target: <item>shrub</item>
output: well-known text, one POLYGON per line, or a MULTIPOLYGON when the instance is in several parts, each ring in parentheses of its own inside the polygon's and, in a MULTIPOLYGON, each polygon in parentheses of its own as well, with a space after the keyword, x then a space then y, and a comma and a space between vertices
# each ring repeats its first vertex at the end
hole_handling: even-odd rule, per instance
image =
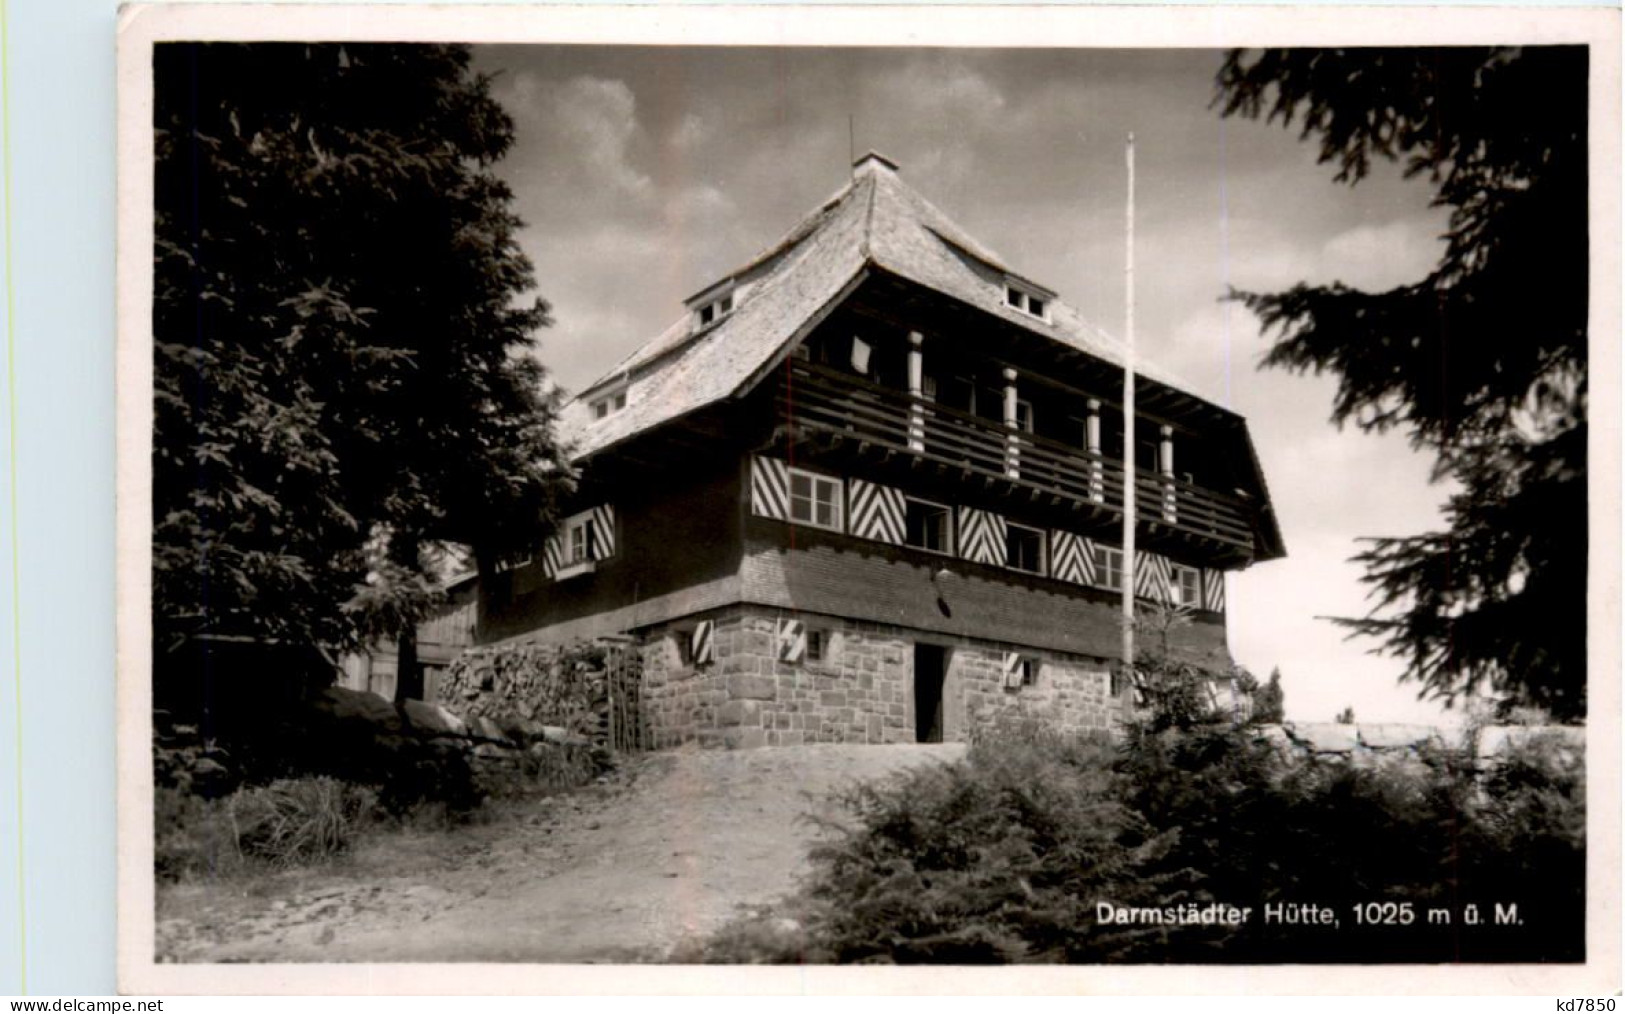
POLYGON ((160 787, 155 792, 155 869, 159 879, 218 878, 266 865, 279 867, 328 859, 348 849, 360 831, 381 817, 374 790, 323 777, 276 781, 266 786, 240 789, 221 799, 205 799, 184 788, 160 787))
POLYGON ((160 880, 179 880, 200 877, 214 878, 231 874, 242 867, 242 857, 237 848, 229 815, 220 804, 208 801, 186 788, 159 785, 155 790, 155 873, 160 880))
POLYGON ((850 790, 842 798, 849 819, 814 854, 814 875, 801 892, 776 910, 756 912, 684 954, 689 960, 955 962, 1057 961, 1088 962, 1574 961, 1584 957, 1584 777, 1579 765, 1553 746, 1532 742, 1489 771, 1477 771, 1466 754, 1438 750, 1405 763, 1374 767, 1282 756, 1264 739, 1223 724, 1134 729, 1123 744, 1013 722, 977 739, 965 760, 850 790), (1096 919, 1098 902, 1142 910, 1217 903, 1253 910, 1244 924, 1124 924, 1096 919), (1264 905, 1297 903, 1331 907, 1339 922, 1335 928, 1266 921, 1264 905), (1370 902, 1410 903, 1415 917, 1406 925, 1359 925, 1353 907, 1370 902), (1495 904, 1518 903, 1521 924, 1495 925, 1495 904), (1448 924, 1428 921, 1433 906, 1451 912, 1448 924), (1465 918, 1468 904, 1479 906, 1477 926, 1465 918))
POLYGON ((524 794, 550 795, 573 790, 589 783, 610 769, 613 757, 603 748, 583 743, 535 743, 521 755, 518 765, 518 784, 524 794))
POLYGON ((281 866, 328 858, 346 850, 360 827, 374 819, 378 800, 374 791, 325 777, 280 780, 263 787, 240 790, 224 801, 232 822, 238 852, 243 855, 281 866))
MULTIPOLYGON (((966 761, 908 771, 887 781, 853 787, 839 797, 852 823, 834 825, 835 836, 813 850, 815 874, 807 889, 778 912, 758 912, 680 956, 705 961, 922 962, 977 963, 1076 959, 1078 942, 1091 936, 1094 900, 1110 884, 1125 904, 1151 903, 1157 896, 1180 896, 1182 875, 1152 869, 1174 843, 1113 798, 1111 766, 1117 748, 1105 737, 1059 737, 1040 726, 1020 720, 1003 723, 1000 733, 979 738, 966 761)), ((1129 947, 1143 927, 1093 933, 1094 943, 1110 952, 1129 947)))

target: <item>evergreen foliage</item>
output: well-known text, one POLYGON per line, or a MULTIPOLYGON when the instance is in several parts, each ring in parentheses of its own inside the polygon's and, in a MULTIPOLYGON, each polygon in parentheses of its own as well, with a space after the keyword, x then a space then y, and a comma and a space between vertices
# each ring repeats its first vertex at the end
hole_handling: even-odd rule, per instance
POLYGON ((1368 616, 1339 621, 1406 665, 1404 677, 1446 703, 1484 690, 1569 720, 1585 717, 1588 235, 1587 178, 1588 52, 1583 46, 1462 48, 1235 51, 1219 72, 1217 103, 1225 114, 1299 126, 1301 137, 1318 139, 1320 160, 1337 166, 1336 181, 1356 185, 1379 160, 1402 162, 1405 174, 1427 179, 1450 214, 1443 256, 1425 278, 1381 292, 1301 283, 1284 292, 1237 294, 1277 336, 1263 365, 1300 372, 1330 372, 1340 380, 1331 419, 1377 433, 1397 428, 1436 459, 1435 476, 1458 485, 1445 506, 1446 530, 1370 541, 1355 559, 1364 565, 1375 606, 1368 616))
POLYGON ((534 353, 534 332, 548 322, 546 303, 516 298, 534 286, 533 268, 517 248, 510 193, 489 169, 511 144, 513 123, 469 68, 469 52, 458 46, 166 43, 154 55, 155 192, 153 533, 155 649, 160 655, 199 633, 344 649, 408 633, 436 598, 434 546, 446 541, 472 544, 481 566, 534 549, 545 536, 566 469, 553 437, 554 403, 534 353))
POLYGON ((1066 737, 1031 726, 1007 726, 975 744, 964 762, 920 769, 845 796, 851 820, 814 853, 814 873, 800 895, 731 923, 709 941, 678 950, 673 960, 737 963, 921 962, 1364 963, 1579 961, 1585 956, 1585 777, 1573 751, 1535 738, 1485 770, 1469 754, 1442 749, 1375 766, 1286 755, 1245 726, 1211 723, 1188 729, 1137 727, 1125 745, 1100 737, 1066 737), (1217 904, 1252 910, 1238 923, 1101 918, 1102 902, 1119 909, 1198 911, 1217 904), (1307 904, 1332 911, 1335 926, 1267 918, 1265 907, 1307 904), (1516 921, 1496 922, 1497 905, 1516 905, 1516 921))
POLYGON ((1253 691, 1253 722, 1257 724, 1278 724, 1284 720, 1284 690, 1282 686, 1280 669, 1276 667, 1272 671, 1268 681, 1253 691))

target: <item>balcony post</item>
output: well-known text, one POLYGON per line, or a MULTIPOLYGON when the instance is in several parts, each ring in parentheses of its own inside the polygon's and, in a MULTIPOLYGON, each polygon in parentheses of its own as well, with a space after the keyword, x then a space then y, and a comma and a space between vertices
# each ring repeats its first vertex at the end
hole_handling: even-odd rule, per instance
POLYGON ((923 401, 923 335, 915 330, 908 335, 910 347, 908 354, 908 383, 910 399, 910 409, 908 429, 908 448, 914 452, 923 452, 925 448, 925 413, 923 401))
POLYGON ((1087 400, 1086 431, 1086 448, 1091 456, 1089 463, 1089 487, 1091 499, 1097 502, 1104 502, 1103 464, 1101 458, 1100 400, 1091 397, 1087 400))
POLYGON ((1005 463, 1007 476, 1012 479, 1020 477, 1020 443, 1019 438, 1016 378, 1017 374, 1015 368, 1007 367, 1002 370, 1005 382, 1004 393, 1004 420, 1007 431, 1005 463))
POLYGON ((1164 520, 1171 524, 1177 523, 1177 497, 1174 482, 1174 452, 1171 426, 1163 424, 1160 428, 1159 470, 1162 476, 1162 513, 1164 520))

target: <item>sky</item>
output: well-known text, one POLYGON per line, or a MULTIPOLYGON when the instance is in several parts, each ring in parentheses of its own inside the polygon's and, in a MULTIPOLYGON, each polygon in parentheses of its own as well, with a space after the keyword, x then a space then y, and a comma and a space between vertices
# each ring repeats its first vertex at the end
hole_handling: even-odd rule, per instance
POLYGON ((1289 555, 1231 575, 1228 595, 1231 654, 1261 678, 1279 666, 1290 720, 1329 721, 1346 706, 1362 721, 1452 722, 1458 719, 1399 683, 1400 663, 1373 655, 1323 618, 1367 612, 1356 539, 1436 529, 1446 488, 1430 483, 1431 458, 1413 453, 1402 433, 1375 437, 1329 423, 1335 379, 1256 369, 1268 342, 1250 312, 1221 298, 1229 289, 1275 291, 1301 281, 1383 289, 1421 278, 1438 258, 1446 219, 1425 183, 1382 165, 1356 187, 1338 183, 1295 129, 1221 117, 1210 106, 1221 53, 1198 50, 984 50, 539 46, 477 47, 476 68, 497 75, 492 90, 516 121, 515 146, 496 170, 512 187, 525 227, 520 236, 555 322, 542 333, 539 356, 560 386, 578 391, 682 314, 682 301, 765 248, 847 182, 852 152, 878 151, 900 165, 900 176, 1023 276, 1048 286, 1102 329, 1120 336, 1124 327, 1125 137, 1136 135, 1136 333, 1138 353, 1188 380, 1194 389, 1248 417, 1289 555))

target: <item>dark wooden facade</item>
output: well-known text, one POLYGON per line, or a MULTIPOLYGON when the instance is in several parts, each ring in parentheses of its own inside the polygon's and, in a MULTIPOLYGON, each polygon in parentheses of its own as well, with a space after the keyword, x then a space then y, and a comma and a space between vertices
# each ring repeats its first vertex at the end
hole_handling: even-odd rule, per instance
MULTIPOLYGON (((576 505, 615 504, 617 550, 587 573, 553 581, 540 560, 498 578, 483 597, 479 637, 485 641, 537 634, 559 639, 634 631, 737 602, 841 612, 855 619, 951 630, 964 636, 1009 640, 1012 618, 1033 617, 1055 631, 1024 630, 1024 640, 1110 658, 1116 652, 1119 592, 911 547, 879 544, 844 533, 751 515, 748 474, 752 455, 771 455, 819 475, 884 483, 932 503, 973 506, 1045 532, 1064 529, 1114 547, 1121 535, 1125 467, 1121 457, 1120 372, 1056 351, 966 307, 919 312, 923 302, 941 302, 897 279, 871 278, 769 367, 749 394, 645 433, 586 461, 576 505), (979 587, 961 617, 943 617, 932 576, 946 567, 964 588, 979 587), (884 596, 866 571, 876 558, 913 578, 904 592, 893 579, 884 596), (781 552, 779 595, 769 592, 757 558, 767 549, 781 552), (909 392, 907 357, 917 349, 934 394, 909 392), (1027 404, 1020 429, 1002 419, 1006 384, 1027 404), (859 374, 849 361, 854 336, 871 348, 868 369, 859 374), (1086 446, 1090 410, 1099 417, 1100 450, 1086 446), (919 599, 913 608, 898 605, 909 594, 919 599), (850 562, 847 575, 831 559, 850 562)), ((1242 421, 1220 409, 1145 381, 1138 433, 1150 436, 1135 467, 1139 545, 1192 568, 1226 571, 1279 553, 1260 521, 1263 490, 1247 490, 1247 447, 1242 421), (1165 427, 1177 453, 1172 474, 1157 469, 1165 427)), ((1208 658, 1223 653, 1223 612, 1201 601, 1190 605, 1195 628, 1182 638, 1208 658)))

